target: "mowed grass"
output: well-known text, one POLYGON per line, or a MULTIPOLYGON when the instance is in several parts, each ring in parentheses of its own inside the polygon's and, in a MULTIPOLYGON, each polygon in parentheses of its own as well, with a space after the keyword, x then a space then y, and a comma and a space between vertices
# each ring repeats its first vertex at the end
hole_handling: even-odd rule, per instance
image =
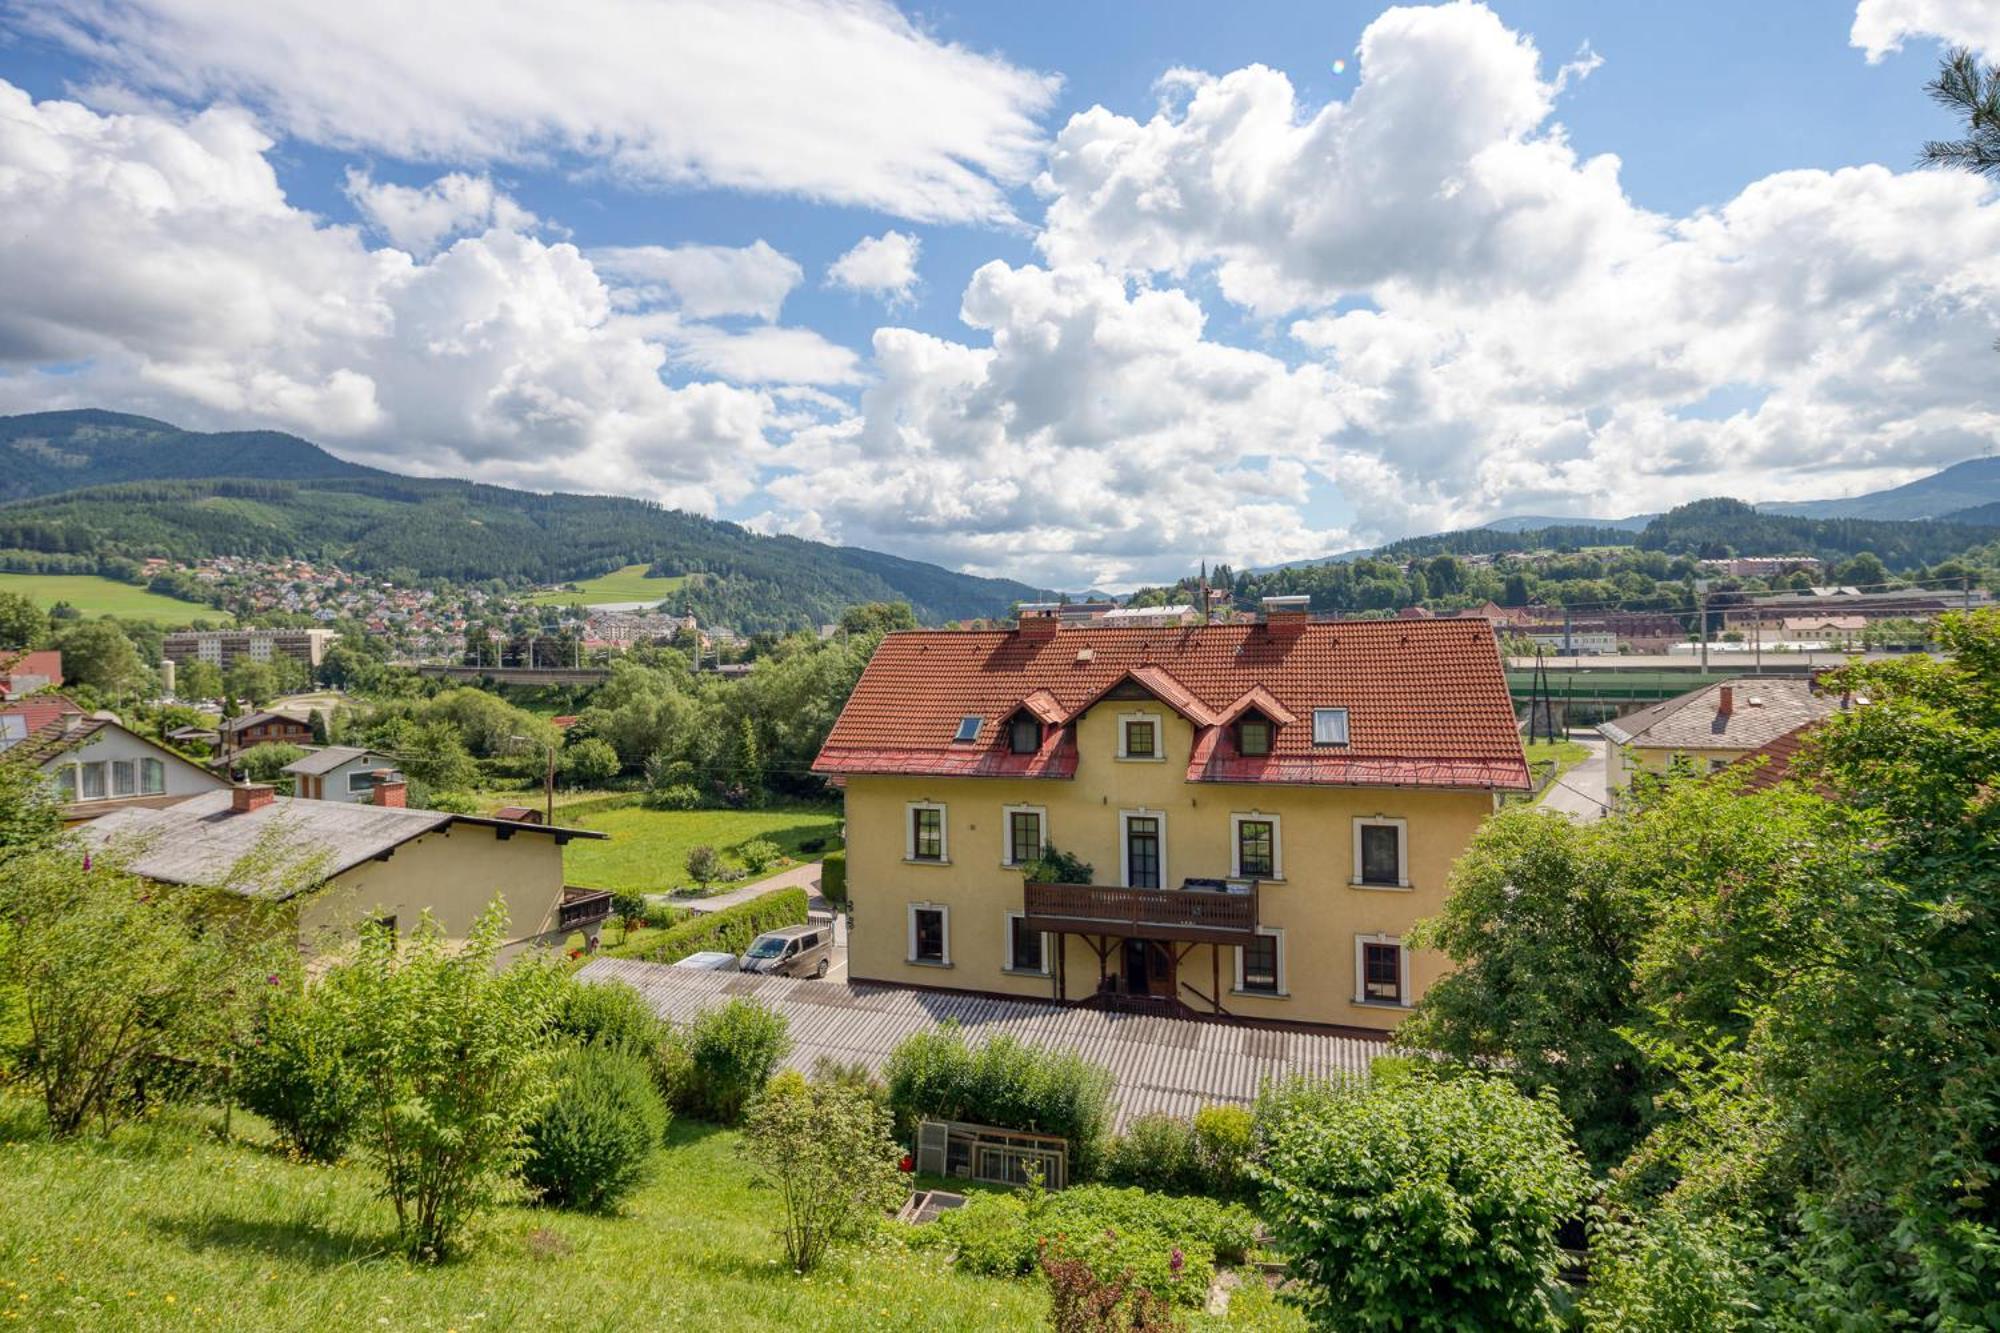
POLYGON ((124 618, 182 625, 199 617, 226 623, 230 618, 225 613, 207 605, 161 596, 144 588, 93 575, 59 575, 0 573, 0 591, 22 594, 44 609, 63 601, 87 616, 110 614, 124 618))
POLYGON ((393 1248, 393 1213, 363 1165, 307 1166, 276 1154, 255 1119, 238 1114, 234 1141, 219 1138, 217 1113, 170 1112, 152 1123, 59 1145, 42 1137, 28 1102, 0 1100, 0 1304, 10 1325, 45 1328, 331 1330, 619 1329, 966 1330, 1034 1328, 1046 1321, 1046 1298, 1039 1284, 959 1275, 937 1258, 884 1239, 838 1250, 820 1271, 803 1279, 787 1270, 772 1225, 777 1204, 772 1191, 752 1185, 734 1132, 678 1121, 656 1157, 653 1178, 613 1216, 591 1217, 522 1206, 504 1206, 487 1218, 469 1255, 433 1268, 404 1260, 393 1248))
POLYGON ((661 893, 691 883, 683 867, 687 852, 698 845, 713 845, 731 867, 742 867, 736 852, 748 841, 767 838, 795 860, 812 860, 839 847, 840 816, 833 810, 814 807, 767 810, 659 811, 636 805, 563 817, 559 808, 559 821, 610 834, 609 841, 573 840, 564 849, 566 882, 581 887, 661 893), (807 852, 801 843, 824 838, 825 847, 807 852))
POLYGON ((684 576, 664 577, 647 577, 648 564, 633 564, 596 578, 577 582, 578 591, 561 590, 537 594, 529 600, 534 604, 557 605, 658 601, 679 588, 685 581, 684 576))

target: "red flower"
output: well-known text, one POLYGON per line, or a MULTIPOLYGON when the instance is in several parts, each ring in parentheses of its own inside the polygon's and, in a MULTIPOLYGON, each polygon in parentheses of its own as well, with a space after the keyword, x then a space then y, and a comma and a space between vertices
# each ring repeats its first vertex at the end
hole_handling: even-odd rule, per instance
POLYGON ((906 1154, 900 1159, 899 1166, 899 1171, 906 1173, 914 1173, 914 1161, 912 1155, 906 1154))

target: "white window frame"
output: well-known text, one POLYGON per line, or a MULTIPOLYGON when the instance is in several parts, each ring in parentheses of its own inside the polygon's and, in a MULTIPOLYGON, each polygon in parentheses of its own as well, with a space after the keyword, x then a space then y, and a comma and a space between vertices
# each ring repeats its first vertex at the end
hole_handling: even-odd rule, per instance
POLYGON ((1356 934, 1354 942, 1354 1004, 1376 1008, 1409 1009, 1413 1007, 1410 974, 1410 953, 1400 937, 1383 932, 1356 934), (1400 1000, 1394 1003, 1368 998, 1365 989, 1365 946, 1372 945, 1393 945, 1398 949, 1399 969, 1398 985, 1400 1000))
POLYGON ((1048 932, 1040 932, 1042 964, 1040 968, 1028 968, 1019 966, 1014 956, 1014 923, 1027 915, 1021 911, 1005 911, 1003 915, 1003 936, 1002 949, 1003 971, 1010 974, 1045 978, 1052 975, 1052 935, 1048 932))
POLYGON ((1246 997, 1289 998, 1287 966, 1286 932, 1283 928, 1260 926, 1256 930, 1257 935, 1274 937, 1276 941, 1276 973, 1277 987, 1275 991, 1245 989, 1245 960, 1243 947, 1239 946, 1233 948, 1235 968, 1233 994, 1246 997))
POLYGON ((1230 818, 1231 860, 1234 878, 1248 878, 1242 867, 1240 829, 1242 822, 1270 823, 1272 829, 1272 870, 1269 876, 1263 877, 1267 882, 1283 880, 1283 842, 1280 816, 1253 811, 1233 813, 1230 818))
POLYGON ((950 865, 948 809, 944 803, 925 801, 906 802, 904 823, 905 841, 905 862, 914 865, 950 865), (916 851, 915 812, 927 809, 939 811, 939 856, 935 859, 917 857, 916 851))
POLYGON ((925 901, 908 903, 906 918, 907 931, 906 946, 906 961, 909 965, 931 967, 951 967, 951 912, 948 904, 925 901), (916 918, 919 911, 935 911, 941 914, 942 951, 940 960, 919 959, 916 954, 917 936, 916 918))
POLYGON ((80 775, 75 763, 64 763, 50 770, 51 777, 55 784, 58 797, 66 804, 75 802, 80 799, 80 775))
POLYGON ((1117 759, 1127 762, 1164 762, 1164 727, 1160 715, 1152 712, 1132 712, 1118 715, 1117 759), (1132 755, 1127 752, 1127 728, 1129 723, 1142 722, 1149 724, 1153 730, 1154 752, 1150 755, 1132 755))
POLYGON ((1022 804, 1002 806, 1003 867, 1016 868, 1023 863, 1016 856, 1014 844, 1014 816, 1018 814, 1033 814, 1038 818, 1040 829, 1040 850, 1045 851, 1048 845, 1048 815, 1046 807, 1022 804))
POLYGON ((1312 712, 1312 744, 1316 746, 1344 746, 1349 744, 1351 740, 1350 720, 1348 708, 1336 706, 1314 708, 1312 712), (1320 735, 1320 720, 1322 715, 1339 714, 1341 738, 1337 740, 1321 740, 1320 735))
POLYGON ((147 756, 140 760, 139 782, 141 795, 164 795, 166 791, 166 769, 165 762, 159 758, 147 756), (149 784, 148 778, 156 776, 156 784, 149 784))
POLYGON ((1408 823, 1406 818, 1378 815, 1357 817, 1352 820, 1353 866, 1351 886, 1356 888, 1395 891, 1405 891, 1412 888, 1409 876, 1409 846, 1408 823), (1396 884, 1364 882, 1362 829, 1372 826, 1388 826, 1396 828, 1398 835, 1398 872, 1396 884))
POLYGON ((107 761, 92 761, 78 763, 79 776, 78 795, 79 801, 94 801, 108 798, 110 776, 107 761), (95 770, 97 791, 94 795, 89 792, 89 777, 95 770))
POLYGON ((1168 827, 1166 811, 1140 808, 1119 811, 1117 828, 1120 866, 1120 887, 1131 887, 1127 823, 1134 818, 1145 818, 1157 820, 1160 855, 1159 887, 1163 890, 1172 883, 1168 863, 1168 827))
POLYGON ((138 762, 136 758, 110 760, 110 792, 113 798, 133 797, 139 794, 138 762))
POLYGON ((346 776, 346 794, 351 795, 373 790, 375 768, 367 768, 359 771, 350 771, 346 776))

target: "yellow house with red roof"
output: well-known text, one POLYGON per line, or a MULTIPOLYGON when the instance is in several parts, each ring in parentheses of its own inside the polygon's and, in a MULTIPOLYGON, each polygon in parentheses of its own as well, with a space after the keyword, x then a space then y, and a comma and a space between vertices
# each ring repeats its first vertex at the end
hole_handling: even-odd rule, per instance
POLYGON ((852 978, 1142 1009, 1388 1030, 1440 974, 1444 960, 1408 948, 1409 928, 1442 908, 1447 872, 1501 794, 1530 784, 1494 635, 1477 620, 1312 621, 1301 599, 1270 599, 1259 622, 1135 627, 1064 625, 1055 606, 1025 606, 1016 630, 896 632, 882 641, 814 766, 845 787, 852 978), (1052 846, 1090 865, 1089 884, 1044 882, 1026 872, 1052 846))

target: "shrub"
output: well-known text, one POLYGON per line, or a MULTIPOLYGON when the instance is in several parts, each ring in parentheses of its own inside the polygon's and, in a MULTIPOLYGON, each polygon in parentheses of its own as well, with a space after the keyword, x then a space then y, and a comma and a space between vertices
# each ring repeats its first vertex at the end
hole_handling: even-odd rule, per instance
POLYGON ((696 918, 697 914, 691 908, 665 903, 648 903, 643 914, 642 921, 645 926, 658 930, 667 930, 696 918))
POLYGON ((705 890, 707 886, 722 877, 723 867, 720 855, 713 846, 702 844, 692 848, 685 854, 684 867, 689 877, 705 890))
POLYGON ((718 1124, 735 1124, 752 1097, 763 1088, 791 1045, 785 1019, 764 1005, 740 997, 698 1016, 690 1027, 686 1042, 689 1060, 684 1097, 689 1113, 718 1124))
POLYGON ((1108 1179, 1124 1184, 1159 1190, 1179 1190, 1199 1186, 1195 1162, 1193 1128, 1187 1120, 1157 1112, 1136 1117, 1115 1143, 1107 1159, 1105 1174, 1108 1179))
POLYGON ((234 765, 244 770, 254 782, 269 783, 279 781, 285 767, 305 757, 309 752, 297 745, 285 742, 266 742, 245 749, 234 759, 234 765))
POLYGON ((644 803, 648 808, 673 811, 689 811, 699 808, 703 801, 701 790, 693 784, 678 783, 649 789, 644 798, 644 803))
POLYGON ((1059 850, 1053 844, 1046 844, 1039 858, 1021 867, 1025 881, 1038 883, 1092 884, 1095 868, 1073 854, 1059 850))
POLYGON ((612 912, 626 923, 640 923, 646 919, 648 908, 646 897, 643 893, 635 890, 622 890, 614 893, 612 900, 612 912))
POLYGON ((572 1048, 560 1056, 554 1073, 555 1091, 526 1130, 526 1155, 521 1169, 524 1182, 540 1200, 551 1205, 599 1211, 607 1209, 644 1180, 670 1119, 648 1066, 632 1051, 618 1046, 597 1044, 572 1048))
POLYGON ((890 1114, 862 1090, 845 1083, 809 1083, 793 1072, 774 1079, 752 1107, 745 1133, 744 1149, 756 1166, 759 1179, 777 1189, 783 1210, 780 1233, 794 1270, 804 1273, 814 1268, 832 1243, 854 1235, 901 1198, 904 1188, 898 1163, 903 1151, 890 1135, 890 1114))
POLYGON ((1136 1330, 1175 1330, 1183 1327, 1158 1297, 1142 1288, 1135 1291, 1131 1273, 1107 1280, 1090 1263, 1059 1244, 1043 1247, 1040 1257, 1041 1270, 1051 1293, 1050 1327, 1057 1333, 1132 1333, 1136 1330))
POLYGON ((1263 1190, 1264 1211, 1311 1319, 1322 1326, 1520 1329, 1560 1328, 1554 1304, 1560 1258, 1557 1227, 1576 1217, 1590 1190, 1590 1177, 1550 1096, 1530 1100, 1505 1081, 1474 1076, 1420 1075, 1326 1099, 1294 1099, 1308 1114, 1276 1114, 1263 1157, 1251 1169, 1263 1190))
POLYGON ((658 935, 641 940, 634 946, 621 945, 604 952, 617 957, 634 957, 649 961, 674 962, 700 951, 719 950, 741 954, 759 934, 785 926, 805 923, 808 917, 808 898, 803 888, 789 888, 714 912, 694 913, 685 908, 672 909, 681 916, 658 935))
POLYGON ((1072 1179, 1088 1179, 1097 1172, 1111 1118, 1112 1081, 1109 1071, 1071 1052, 1040 1049, 1003 1035, 972 1049, 954 1024, 933 1031, 916 1033, 899 1044, 883 1068, 900 1134, 909 1137, 918 1120, 929 1118, 966 1121, 1061 1136, 1069 1142, 1072 1179))
POLYGON ((778 861, 782 855, 782 851, 777 844, 767 839, 749 840, 737 849, 737 857, 751 874, 761 874, 778 861))
POLYGON ((602 783, 616 776, 621 766, 616 750, 605 740, 594 737, 587 737, 564 748, 560 758, 560 766, 563 776, 573 786, 589 786, 602 783))
POLYGON ((1193 1118, 1194 1166, 1203 1189, 1219 1198, 1232 1199, 1245 1197, 1251 1188, 1246 1172, 1252 1150, 1254 1118, 1249 1108, 1230 1105, 1203 1107, 1193 1118))
POLYGON ((888 1091, 886 1085, 874 1075, 865 1061, 843 1062, 832 1056, 824 1054, 816 1058, 811 1071, 812 1082, 843 1086, 855 1090, 886 1110, 888 1109, 888 1091))
POLYGON ((828 902, 844 907, 848 904, 846 855, 844 851, 834 851, 826 854, 822 861, 820 893, 828 902))
POLYGON ((347 1037, 329 1009, 306 994, 281 990, 267 1003, 251 1040, 241 1051, 232 1088, 240 1104, 270 1121, 283 1142, 305 1157, 323 1161, 337 1160, 352 1135, 360 1113, 360 1090, 356 1073, 349 1065, 347 1037))
POLYGON ((470 794, 462 791, 424 792, 420 808, 446 813, 477 814, 480 810, 480 802, 470 794))
POLYGON ((552 1032, 557 1039, 573 1045, 597 1045, 617 1048, 644 1061, 660 1094, 671 1103, 677 1098, 688 1058, 679 1036, 631 987, 618 982, 584 983, 566 975, 559 987, 553 1007, 552 1032))
POLYGON ((808 854, 821 852, 825 847, 828 840, 824 837, 815 837, 808 839, 802 840, 799 845, 801 851, 808 854))
POLYGON ((459 1244, 466 1228, 519 1166, 524 1152, 524 1131, 548 1092, 552 1046, 547 1039, 559 973, 530 957, 496 971, 495 959, 505 933, 505 913, 497 902, 477 921, 464 948, 448 948, 441 928, 428 915, 400 946, 394 932, 376 925, 364 928, 356 955, 330 972, 320 989, 333 1000, 350 1038, 350 1059, 361 1076, 362 1111, 357 1139, 380 1172, 406 1249, 418 1257, 441 1259, 459 1244))

